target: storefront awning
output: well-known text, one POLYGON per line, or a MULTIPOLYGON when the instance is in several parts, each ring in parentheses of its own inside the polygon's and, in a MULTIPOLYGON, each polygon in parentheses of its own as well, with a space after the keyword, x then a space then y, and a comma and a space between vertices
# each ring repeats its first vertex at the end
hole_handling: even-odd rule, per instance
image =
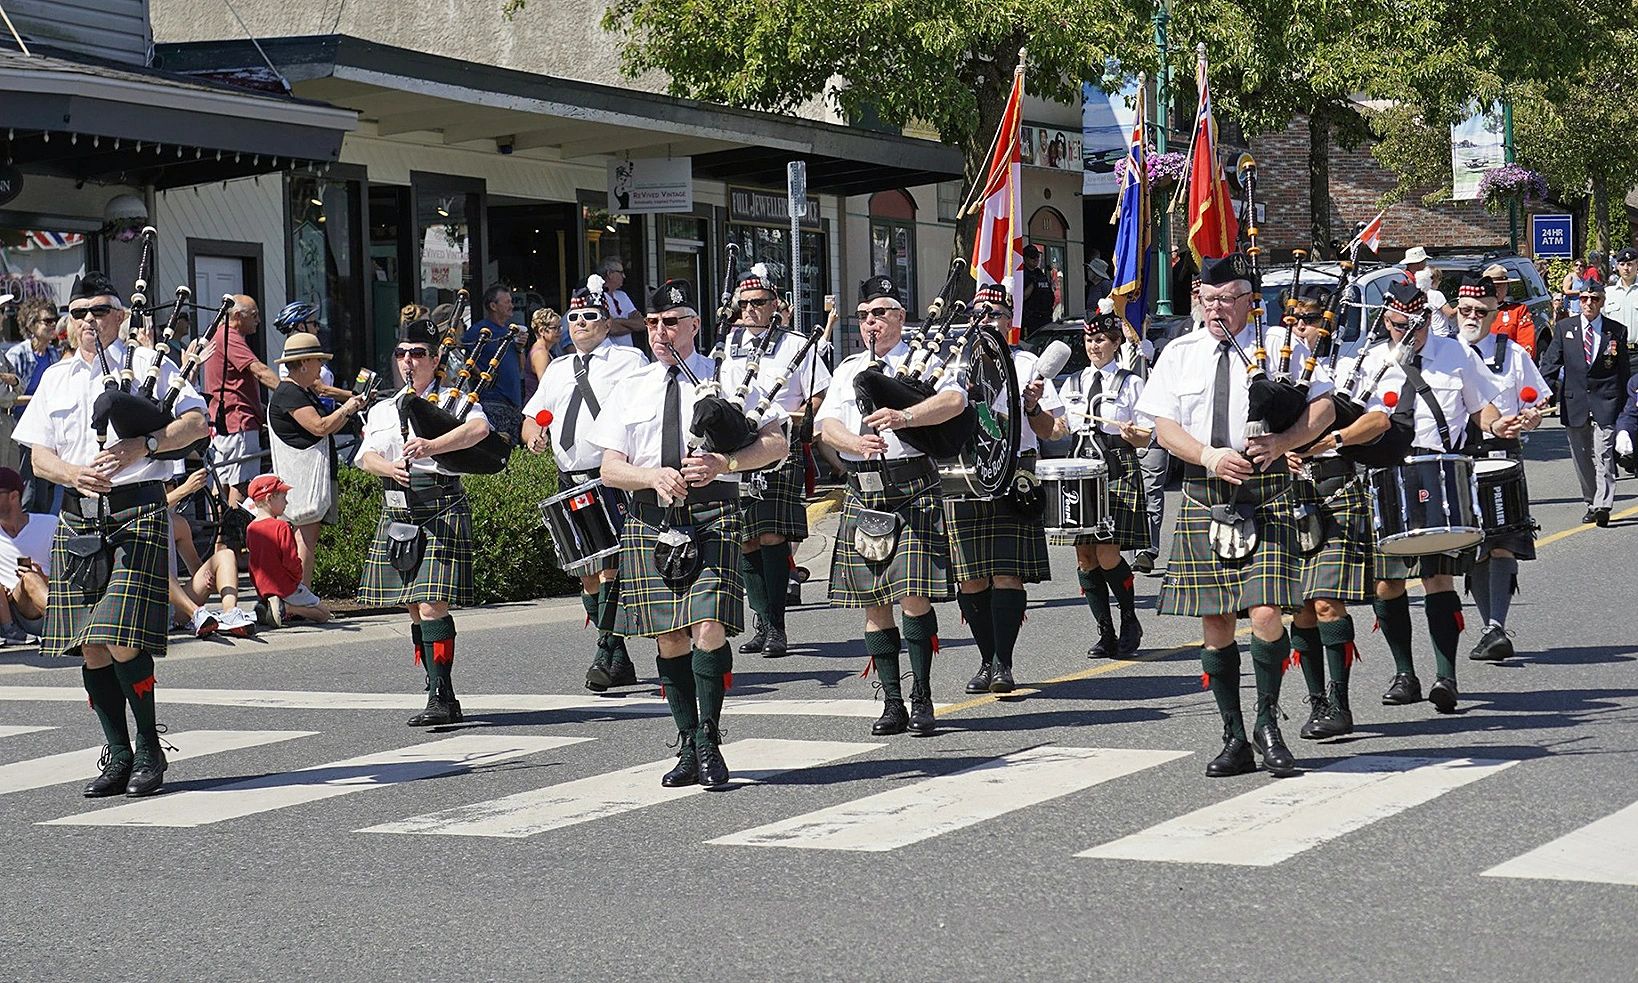
POLYGON ((155 71, 0 49, 0 127, 7 131, 6 148, 14 164, 23 169, 78 179, 170 188, 269 172, 295 164, 335 162, 345 133, 356 127, 356 112, 305 100, 256 93, 218 83, 155 71))
MULTIPOLYGON (((549 147, 564 159, 622 153, 694 157, 694 176, 782 188, 786 160, 807 160, 810 192, 852 195, 961 178, 963 158, 956 148, 926 140, 786 116, 735 109, 624 88, 551 77, 389 46, 341 35, 263 39, 260 45, 299 95, 357 109, 381 136, 431 133, 450 145, 493 139, 513 152, 549 147)), ((214 41, 159 45, 156 53, 168 70, 244 81, 266 71, 250 42, 214 41)))

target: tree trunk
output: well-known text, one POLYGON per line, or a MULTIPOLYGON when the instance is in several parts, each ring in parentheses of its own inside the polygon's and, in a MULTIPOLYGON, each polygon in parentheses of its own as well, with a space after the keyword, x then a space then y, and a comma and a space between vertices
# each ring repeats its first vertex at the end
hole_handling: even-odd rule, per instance
POLYGON ((1610 211, 1606 180, 1602 174, 1594 173, 1591 180, 1592 187, 1594 219, 1597 232, 1597 249, 1608 258, 1610 242, 1610 211))
POLYGON ((1327 108, 1317 107, 1309 118, 1310 145, 1308 153, 1310 222, 1309 237, 1313 254, 1316 258, 1330 253, 1331 233, 1329 179, 1329 154, 1331 143, 1331 123, 1327 108))

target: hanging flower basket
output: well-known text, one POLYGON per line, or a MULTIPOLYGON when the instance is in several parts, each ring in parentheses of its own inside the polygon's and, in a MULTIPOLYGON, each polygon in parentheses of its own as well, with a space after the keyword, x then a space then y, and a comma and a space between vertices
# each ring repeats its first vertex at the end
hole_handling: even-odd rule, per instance
POLYGON ((1514 201, 1527 206, 1545 201, 1548 193, 1548 185, 1544 175, 1515 163, 1487 170, 1480 179, 1479 194, 1487 209, 1493 212, 1501 211, 1514 201))
MULTIPOLYGON (((1183 179, 1188 169, 1188 160, 1186 154, 1173 152, 1161 154, 1150 149, 1145 155, 1147 177, 1151 192, 1165 191, 1173 187, 1183 179)), ((1113 174, 1117 185, 1124 181, 1126 166, 1126 158, 1117 161, 1113 174)))

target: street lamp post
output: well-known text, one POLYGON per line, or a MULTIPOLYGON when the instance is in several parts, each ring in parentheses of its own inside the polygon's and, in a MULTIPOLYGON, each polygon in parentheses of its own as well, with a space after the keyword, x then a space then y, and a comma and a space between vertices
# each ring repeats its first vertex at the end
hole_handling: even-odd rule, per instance
MULTIPOLYGON (((1159 63, 1156 79, 1155 109, 1156 153, 1166 154, 1169 125, 1169 91, 1168 38, 1167 31, 1169 19, 1168 0, 1159 0, 1152 16, 1159 63)), ((1155 317, 1168 317, 1172 315, 1170 271, 1170 209, 1163 203, 1159 218, 1157 241, 1155 245, 1157 256, 1155 271, 1158 278, 1156 294, 1155 317)))
MULTIPOLYGON (((1504 151, 1504 162, 1510 164, 1515 162, 1513 115, 1511 99, 1504 95, 1502 99, 1504 151)), ((1517 255, 1519 249, 1519 229, 1520 221, 1519 204, 1516 197, 1511 197, 1508 207, 1509 213, 1510 245, 1511 251, 1517 255)))

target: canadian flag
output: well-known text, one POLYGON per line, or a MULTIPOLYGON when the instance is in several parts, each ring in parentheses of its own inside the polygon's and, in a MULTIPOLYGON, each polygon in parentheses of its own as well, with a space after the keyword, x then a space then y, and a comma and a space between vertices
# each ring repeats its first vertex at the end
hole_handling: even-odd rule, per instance
POLYGON ((1375 218, 1365 225, 1343 251, 1345 253, 1350 251, 1356 242, 1362 245, 1372 253, 1376 253, 1379 248, 1383 221, 1386 209, 1377 214, 1375 218))
POLYGON ((1022 299, 1022 227, 1020 223, 1021 116, 1024 91, 1024 52, 1020 51, 1012 88, 1004 111, 991 157, 986 167, 984 188, 967 212, 979 214, 971 271, 979 286, 994 283, 1008 283, 1013 301, 1011 343, 1016 344, 1021 326, 1022 299))

